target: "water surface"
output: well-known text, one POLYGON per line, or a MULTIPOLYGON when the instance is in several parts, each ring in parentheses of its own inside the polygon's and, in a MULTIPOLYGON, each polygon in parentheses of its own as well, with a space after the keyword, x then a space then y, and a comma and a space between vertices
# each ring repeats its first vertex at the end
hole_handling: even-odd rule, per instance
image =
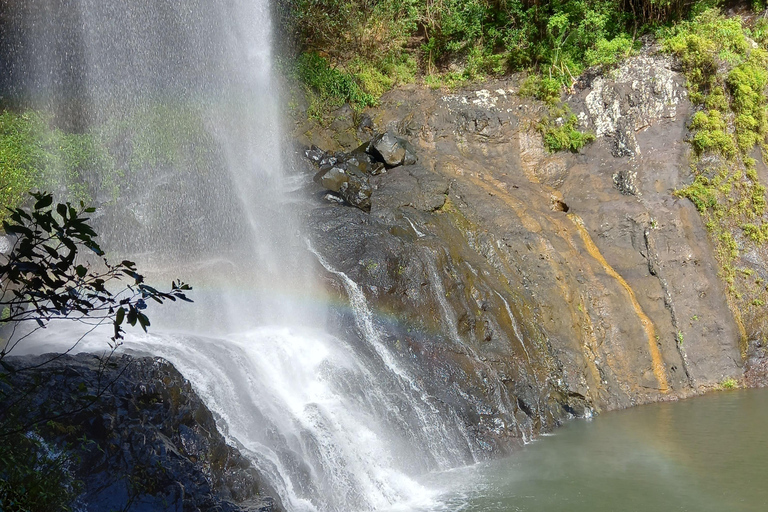
POLYGON ((712 394, 680 402, 648 405, 624 411, 606 413, 592 420, 575 421, 527 446, 511 458, 434 475, 426 483, 447 489, 439 506, 425 510, 460 510, 464 512, 547 511, 591 512, 612 511, 681 511, 702 512, 768 511, 768 486, 765 481, 768 465, 768 390, 737 390, 712 394))

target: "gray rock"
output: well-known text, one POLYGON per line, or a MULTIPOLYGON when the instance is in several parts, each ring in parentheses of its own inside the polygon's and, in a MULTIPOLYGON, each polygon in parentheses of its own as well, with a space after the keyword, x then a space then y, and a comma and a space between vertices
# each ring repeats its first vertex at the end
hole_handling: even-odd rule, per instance
POLYGON ((388 167, 392 168, 401 165, 411 165, 416 163, 417 159, 414 148, 406 140, 396 136, 392 131, 388 131, 379 135, 372 139, 367 149, 367 152, 384 163, 388 167))
POLYGON ((366 211, 370 210, 371 204, 370 199, 372 191, 368 176, 355 165, 350 162, 347 162, 340 165, 332 166, 327 172, 322 170, 316 174, 314 180, 326 189, 339 194, 347 202, 351 205, 366 211))

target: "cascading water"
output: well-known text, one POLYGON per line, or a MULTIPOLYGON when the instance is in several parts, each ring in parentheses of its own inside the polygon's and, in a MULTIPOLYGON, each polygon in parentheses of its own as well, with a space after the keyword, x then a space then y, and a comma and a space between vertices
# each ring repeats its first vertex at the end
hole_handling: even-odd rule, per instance
MULTIPOLYGON (((155 277, 179 277, 195 286, 193 306, 168 316, 168 308, 151 312, 162 328, 129 341, 128 347, 168 358, 188 377, 218 417, 224 433, 248 455, 289 510, 373 510, 429 499, 429 492, 413 481, 412 475, 473 462, 473 448, 461 420, 428 395, 378 337, 371 312, 356 284, 307 249, 294 214, 301 202, 283 171, 278 110, 271 68, 268 0, 192 0, 185 2, 134 0, 127 2, 34 0, 18 8, 22 27, 13 39, 18 46, 17 60, 11 68, 15 94, 33 105, 54 110, 60 122, 72 121, 75 130, 90 132, 106 146, 113 181, 96 176, 86 177, 94 199, 103 203, 97 223, 109 251, 134 258, 155 277), (318 262, 346 288, 356 321, 359 338, 345 341, 321 331, 323 312, 310 298, 320 296, 308 273, 318 262), (119 200, 108 197, 117 187, 119 200)), ((84 341, 83 348, 103 350, 103 336, 84 341)))

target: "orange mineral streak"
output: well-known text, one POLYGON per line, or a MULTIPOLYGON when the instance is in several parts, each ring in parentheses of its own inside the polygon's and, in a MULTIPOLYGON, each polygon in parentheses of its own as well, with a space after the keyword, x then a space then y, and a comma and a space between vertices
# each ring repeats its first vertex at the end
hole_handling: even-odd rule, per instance
POLYGON ((661 353, 656 343, 655 328, 652 322, 642 309, 632 289, 629 285, 608 263, 598 249, 588 232, 581 218, 575 214, 568 214, 568 218, 574 223, 590 255, 598 261, 603 267, 607 274, 613 277, 625 289, 646 333, 650 353, 652 361, 653 372, 659 384, 661 391, 665 393, 669 391, 669 387, 661 353))

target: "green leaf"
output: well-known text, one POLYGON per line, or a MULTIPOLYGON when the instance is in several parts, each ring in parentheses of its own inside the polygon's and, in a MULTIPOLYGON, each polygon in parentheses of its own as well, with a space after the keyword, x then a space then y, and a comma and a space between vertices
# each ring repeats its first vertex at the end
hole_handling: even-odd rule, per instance
POLYGON ((49 194, 45 194, 40 197, 35 204, 34 207, 35 210, 40 210, 51 206, 53 201, 53 197, 49 194))

